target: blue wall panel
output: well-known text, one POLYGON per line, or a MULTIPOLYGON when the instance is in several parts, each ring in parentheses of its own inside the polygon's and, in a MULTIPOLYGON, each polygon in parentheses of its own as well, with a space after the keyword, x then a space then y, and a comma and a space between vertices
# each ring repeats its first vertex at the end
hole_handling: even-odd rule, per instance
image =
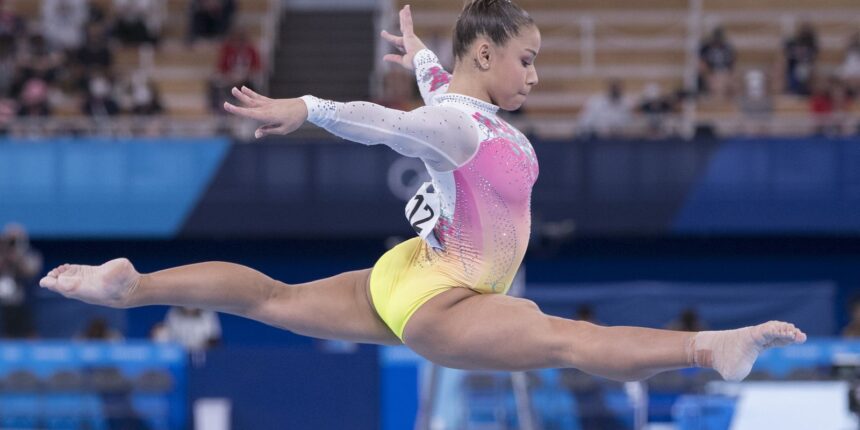
POLYGON ((172 237, 177 232, 216 172, 229 147, 228 140, 215 138, 199 139, 174 139, 134 139, 117 141, 105 139, 61 139, 37 142, 9 140, 0 141, 0 223, 16 221, 25 224, 35 237, 172 237))
MULTIPOLYGON (((50 141, 0 141, 0 222, 17 220, 29 226, 35 237, 147 237, 364 238, 411 234, 401 212, 405 201, 426 175, 420 161, 405 159, 388 149, 332 141, 306 142, 269 140, 251 145, 230 145, 227 140, 211 139, 106 140, 69 138, 50 141)), ((860 139, 807 138, 803 139, 741 139, 694 141, 534 141, 542 172, 535 187, 532 202, 536 222, 572 220, 579 234, 594 236, 616 235, 759 234, 860 233, 860 172, 860 139)))
POLYGON ((685 233, 786 233, 790 234, 829 233, 860 233, 860 185, 860 175, 856 172, 860 162, 860 142, 856 139, 733 139, 724 141, 712 158, 709 165, 691 191, 675 222, 674 231, 685 233))

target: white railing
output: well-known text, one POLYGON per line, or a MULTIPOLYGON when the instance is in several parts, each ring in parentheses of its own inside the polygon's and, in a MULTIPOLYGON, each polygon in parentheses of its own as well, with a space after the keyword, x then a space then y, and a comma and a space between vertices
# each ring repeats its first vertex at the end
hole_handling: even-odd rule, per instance
POLYGON ((71 116, 67 117, 20 117, 0 126, 0 135, 13 138, 33 138, 81 136, 120 138, 129 137, 149 137, 172 136, 202 137, 217 135, 226 135, 241 138, 246 138, 253 133, 254 123, 232 116, 213 116, 186 119, 167 116, 126 116, 104 117, 71 116))
POLYGON ((261 39, 259 45, 261 56, 264 60, 264 68, 262 82, 259 83, 261 92, 265 94, 269 93, 269 84, 274 73, 275 61, 274 59, 275 55, 276 43, 279 38, 280 29, 279 27, 283 12, 283 0, 269 0, 268 12, 263 22, 262 33, 261 39))
MULTIPOLYGON (((384 78, 386 74, 390 69, 391 65, 382 60, 383 56, 390 51, 390 46, 388 42, 379 37, 377 37, 374 49, 374 63, 373 70, 369 79, 370 93, 373 98, 380 99, 384 97, 384 78)), ((374 19, 375 29, 375 34, 380 34, 381 30, 386 30, 390 32, 396 32, 392 25, 397 22, 397 11, 395 0, 377 0, 374 19)))
MULTIPOLYGON (((710 126, 717 136, 778 136, 799 137, 820 134, 831 136, 860 136, 860 113, 844 113, 827 116, 818 116, 803 112, 772 114, 756 117, 737 112, 713 113, 700 113, 696 119, 697 126, 710 126)), ((689 123, 683 112, 679 114, 670 114, 657 121, 642 114, 635 115, 633 119, 623 126, 617 127, 601 137, 628 139, 636 138, 655 139, 674 137, 690 137, 689 123)), ((564 139, 575 137, 591 136, 589 132, 580 128, 574 119, 567 115, 533 116, 523 116, 510 119, 511 123, 523 132, 547 139, 564 139)))

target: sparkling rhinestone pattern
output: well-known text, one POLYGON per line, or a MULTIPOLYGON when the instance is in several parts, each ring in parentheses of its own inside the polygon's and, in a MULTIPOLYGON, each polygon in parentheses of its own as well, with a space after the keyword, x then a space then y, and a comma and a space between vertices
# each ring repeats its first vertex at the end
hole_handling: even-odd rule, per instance
POLYGON ((440 252, 426 246, 421 256, 422 264, 431 264, 446 272, 460 284, 484 293, 503 293, 507 291, 524 256, 530 233, 530 206, 531 190, 538 176, 537 160, 532 147, 524 135, 495 115, 496 106, 459 94, 446 94, 436 97, 440 104, 455 104, 469 111, 479 130, 481 142, 476 153, 469 161, 449 174, 453 176, 454 190, 440 190, 455 193, 456 201, 454 212, 442 214, 434 232, 444 246, 440 252))
POLYGON ((427 69, 420 78, 421 82, 429 86, 429 90, 433 92, 450 83, 451 75, 447 73, 444 69, 439 66, 432 66, 427 69))

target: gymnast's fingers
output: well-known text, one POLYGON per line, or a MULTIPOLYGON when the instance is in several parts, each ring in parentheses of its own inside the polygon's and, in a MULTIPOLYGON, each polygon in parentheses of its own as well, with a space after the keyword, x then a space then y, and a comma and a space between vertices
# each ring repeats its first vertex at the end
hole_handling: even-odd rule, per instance
POLYGON ((257 93, 251 89, 245 86, 242 86, 241 89, 242 93, 246 94, 246 95, 255 100, 264 101, 271 101, 272 99, 268 97, 261 95, 257 93))
POLYGON ((248 95, 238 89, 239 88, 234 87, 231 90, 231 94, 244 105, 254 107, 259 106, 258 100, 255 100, 248 95))
POLYGON ((236 115, 261 121, 265 121, 268 117, 266 113, 254 108, 248 108, 236 106, 228 102, 224 102, 224 109, 228 112, 236 115))

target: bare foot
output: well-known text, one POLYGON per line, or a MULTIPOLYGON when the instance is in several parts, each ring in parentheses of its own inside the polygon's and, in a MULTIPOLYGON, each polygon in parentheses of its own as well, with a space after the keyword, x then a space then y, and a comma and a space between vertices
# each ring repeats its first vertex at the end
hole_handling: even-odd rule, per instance
POLYGON ((87 303, 120 308, 128 306, 128 298, 139 282, 140 275, 129 260, 124 258, 119 258, 107 262, 99 266, 75 265, 65 264, 52 270, 39 281, 41 286, 61 294, 66 297, 83 301, 87 303))
POLYGON ((807 336, 792 324, 778 321, 771 321, 760 325, 733 330, 719 331, 706 331, 697 333, 693 338, 690 347, 691 363, 698 367, 704 367, 716 369, 724 379, 730 381, 739 381, 743 379, 749 374, 754 363, 760 353, 767 348, 776 347, 805 342, 807 336))

